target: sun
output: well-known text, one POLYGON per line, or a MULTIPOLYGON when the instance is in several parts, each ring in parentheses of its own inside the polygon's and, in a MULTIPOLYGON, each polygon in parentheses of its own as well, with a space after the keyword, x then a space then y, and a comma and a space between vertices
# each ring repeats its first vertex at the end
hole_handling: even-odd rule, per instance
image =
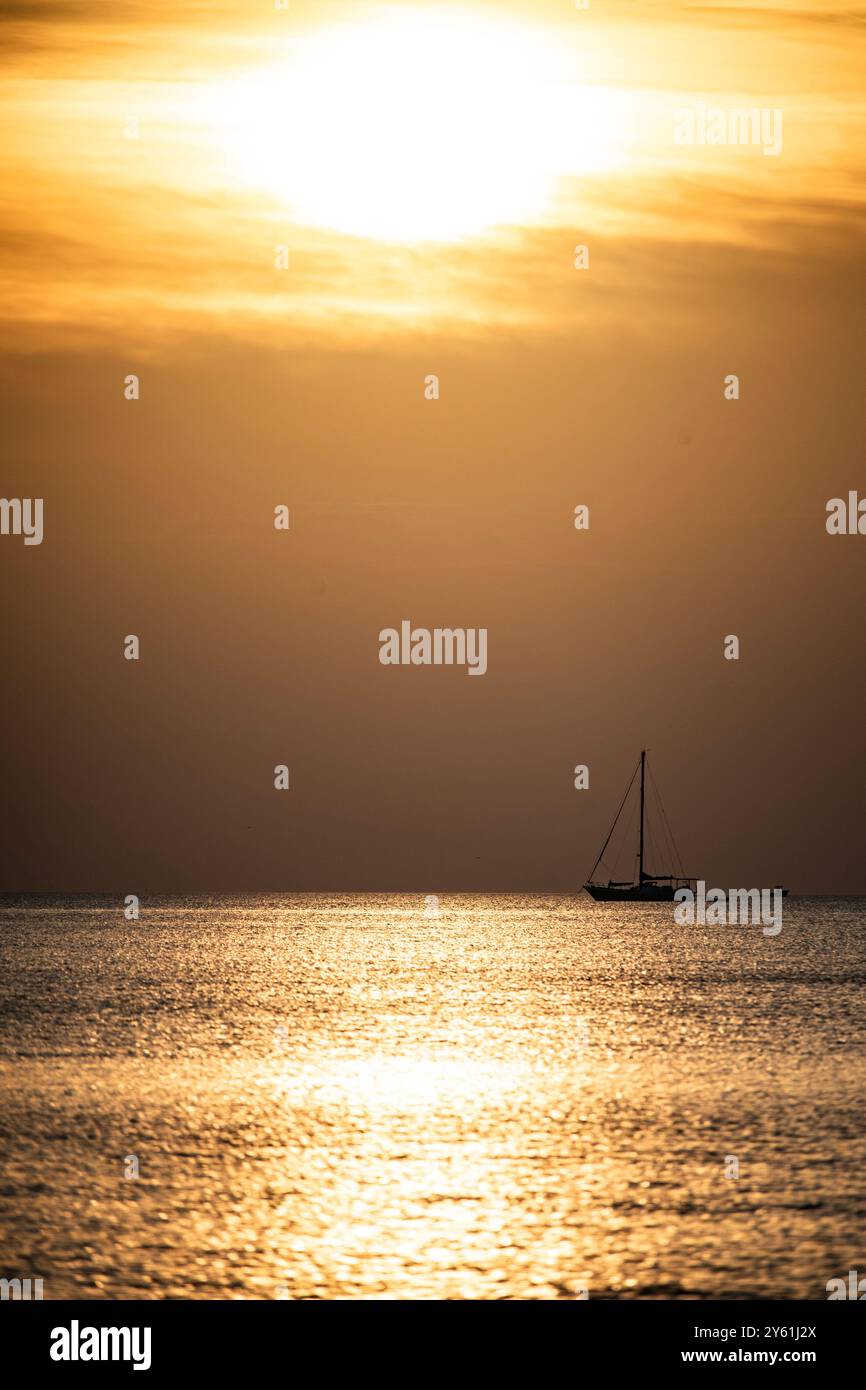
POLYGON ((279 63, 221 85, 210 93, 210 107, 229 157, 233 179, 278 201, 299 224, 387 242, 454 241, 481 234, 497 226, 519 225, 543 216, 561 175, 608 171, 618 162, 620 118, 613 93, 572 81, 560 48, 547 32, 532 25, 470 15, 462 11, 404 8, 318 31, 294 40, 279 63))

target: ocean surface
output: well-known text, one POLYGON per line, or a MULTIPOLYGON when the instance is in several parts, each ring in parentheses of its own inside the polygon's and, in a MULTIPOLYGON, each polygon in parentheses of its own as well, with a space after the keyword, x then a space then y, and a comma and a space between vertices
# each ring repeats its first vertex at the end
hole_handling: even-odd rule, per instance
POLYGON ((127 921, 117 898, 0 899, 0 1277, 44 1277, 44 1298, 576 1298, 826 1298, 826 1281, 866 1267, 866 1000, 866 899, 786 899, 782 934, 767 938, 759 926, 674 927, 670 905, 599 905, 584 897, 362 895, 144 899, 139 921, 127 921))

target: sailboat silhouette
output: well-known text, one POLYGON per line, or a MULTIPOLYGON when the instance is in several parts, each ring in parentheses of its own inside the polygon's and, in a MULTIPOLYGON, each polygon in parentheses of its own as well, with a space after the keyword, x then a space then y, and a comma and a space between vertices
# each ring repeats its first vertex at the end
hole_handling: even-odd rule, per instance
POLYGON ((679 856, 660 797, 656 791, 670 850, 680 865, 680 873, 648 873, 645 867, 646 811, 646 750, 641 750, 639 761, 632 775, 612 825, 584 888, 597 901, 672 901, 678 888, 690 887, 696 881, 683 873, 679 856), (617 827, 638 772, 640 776, 639 842, 637 861, 637 878, 629 882, 609 880, 606 884, 594 881, 594 876, 617 827))
MULTIPOLYGON (((685 874, 676 844, 657 787, 653 785, 664 832, 662 836, 668 855, 679 865, 679 873, 648 873, 645 867, 645 842, 647 838, 646 792, 647 759, 645 750, 641 750, 639 761, 633 772, 613 822, 584 888, 595 901, 629 901, 660 902, 673 901, 678 890, 686 888, 694 889, 696 879, 685 874), (606 884, 594 881, 595 873, 603 859, 621 817, 638 772, 640 773, 639 792, 639 830, 636 878, 631 881, 617 881, 610 879, 606 884)), ((781 885, 775 885, 784 898, 789 890, 781 885)))

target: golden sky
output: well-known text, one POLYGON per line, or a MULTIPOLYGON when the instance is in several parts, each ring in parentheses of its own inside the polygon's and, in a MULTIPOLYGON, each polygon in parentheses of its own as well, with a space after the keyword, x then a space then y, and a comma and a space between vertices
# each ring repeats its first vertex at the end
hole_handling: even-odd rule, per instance
POLYGON ((826 500, 866 486, 863 475, 863 8, 592 2, 586 11, 560 0, 425 5, 249 0, 0 4, 3 69, 1 412, 5 435, 4 497, 45 498, 45 544, 1 538, 2 628, 6 797, 16 816, 0 846, 2 883, 19 889, 576 888, 592 864, 639 748, 649 748, 688 869, 716 882, 862 893, 866 540, 826 535, 826 500), (489 629, 485 678, 382 667, 377 634, 402 622, 489 629), (782 147, 677 142, 677 111, 782 111, 782 147), (591 765, 592 794, 574 792, 571 768, 591 765), (291 795, 274 793, 272 768, 291 767, 291 795), (141 663, 122 659, 126 633, 141 636, 141 663), (741 637, 740 662, 721 658, 725 634, 741 637), (291 508, 291 531, 273 531, 274 505, 291 508), (591 530, 574 530, 574 505, 590 506, 591 530), (140 400, 124 399, 126 373, 140 375, 140 400), (740 400, 723 397, 726 374, 740 375, 740 400), (428 373, 441 379, 441 399, 424 399, 428 373), (575 269, 575 246, 589 247, 590 269, 575 269))
POLYGON ((231 322, 235 331, 278 338, 287 325, 349 337, 443 322, 474 332, 491 323, 556 328, 587 315, 616 318, 635 266, 627 247, 679 241, 834 256, 862 210, 864 9, 789 3, 762 6, 592 2, 585 11, 562 0, 427 5, 291 0, 284 11, 266 0, 193 3, 24 0, 2 5, 4 141, 2 226, 4 312, 20 329, 86 340, 130 323, 138 334, 231 322), (769 158, 758 145, 677 145, 674 113, 697 104, 782 112, 783 148, 769 158), (586 243, 594 259, 593 292, 576 292, 572 247, 586 243), (275 269, 277 246, 287 248, 288 270, 275 269))

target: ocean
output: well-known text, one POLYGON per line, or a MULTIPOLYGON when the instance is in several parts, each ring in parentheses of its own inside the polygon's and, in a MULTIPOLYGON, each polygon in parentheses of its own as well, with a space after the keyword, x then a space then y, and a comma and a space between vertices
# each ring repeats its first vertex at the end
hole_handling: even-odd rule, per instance
POLYGON ((340 1299, 825 1298, 827 1281, 866 1267, 866 1057, 863 1049, 866 899, 785 899, 783 931, 766 937, 758 926, 673 926, 671 905, 594 904, 586 897, 363 894, 142 899, 140 919, 125 920, 122 897, 0 898, 0 1277, 43 1278, 45 1299, 340 1299))

